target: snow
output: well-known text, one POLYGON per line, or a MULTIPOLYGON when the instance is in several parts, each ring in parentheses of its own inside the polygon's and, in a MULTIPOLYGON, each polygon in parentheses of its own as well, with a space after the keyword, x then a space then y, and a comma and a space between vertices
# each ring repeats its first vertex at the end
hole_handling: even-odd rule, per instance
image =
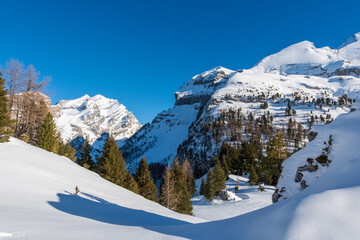
POLYGON ((155 203, 105 180, 94 173, 79 166, 68 159, 32 146, 11 137, 11 143, 0 143, 0 234, 0 238, 25 239, 101 239, 105 236, 110 239, 116 239, 120 236, 125 239, 133 239, 137 236, 143 236, 147 239, 167 239, 162 234, 152 231, 152 226, 197 223, 205 220, 173 212, 155 203), (80 191, 79 195, 74 195, 75 186, 79 187, 80 191))
POLYGON ((276 70, 281 70, 281 66, 287 65, 304 64, 308 66, 312 66, 323 65, 327 64, 331 61, 336 60, 336 52, 328 47, 320 48, 315 47, 314 43, 308 41, 304 41, 299 43, 292 45, 286 48, 275 54, 269 56, 260 61, 254 69, 259 71, 266 72, 270 72, 276 70))
POLYGON ((315 143, 324 140, 321 136, 333 134, 334 138, 334 144, 331 157, 333 161, 325 173, 315 182, 303 191, 296 194, 286 200, 277 203, 253 212, 227 219, 192 225, 187 225, 182 227, 172 226, 157 228, 161 233, 192 239, 231 239, 238 237, 245 239, 294 239, 298 240, 315 239, 360 239, 360 231, 359 227, 360 217, 360 206, 358 202, 360 195, 360 179, 358 175, 360 169, 359 148, 360 138, 359 134, 360 128, 360 111, 339 116, 335 121, 322 127, 322 131, 314 141, 287 160, 284 169, 288 168, 286 164, 303 159, 315 143))
MULTIPOLYGON (((227 191, 230 196, 229 200, 224 201, 217 197, 216 197, 210 202, 203 196, 198 194, 192 198, 192 203, 194 208, 193 212, 194 216, 204 219, 211 220, 219 220, 237 216, 260 209, 272 204, 271 197, 275 188, 271 186, 265 186, 265 191, 263 192, 259 191, 258 186, 250 186, 248 183, 248 178, 244 176, 229 175, 229 179, 226 183, 226 187, 227 191), (235 186, 239 188, 235 193, 235 186)), ((200 189, 201 179, 197 179, 197 188, 200 189)))
MULTIPOLYGON (((357 59, 360 55, 360 34, 358 33, 344 43, 340 49, 332 49, 328 47, 317 48, 312 42, 306 41, 294 44, 276 53, 266 57, 255 66, 247 70, 235 71, 219 66, 196 75, 182 85, 175 94, 176 101, 174 107, 159 114, 151 124, 138 131, 133 137, 125 141, 123 152, 129 151, 133 154, 127 154, 127 161, 136 164, 142 156, 146 156, 148 161, 168 163, 177 153, 178 146, 186 140, 191 141, 186 145, 187 151, 201 152, 204 147, 203 141, 194 132, 209 123, 210 119, 216 119, 222 111, 242 109, 242 113, 246 116, 251 112, 255 118, 259 117, 269 112, 274 118, 272 123, 275 128, 283 128, 289 121, 289 117, 284 116, 288 100, 293 101, 292 109, 296 110, 296 116, 290 117, 307 129, 309 126, 308 121, 313 117, 325 116, 330 113, 332 119, 350 110, 349 106, 322 106, 322 110, 311 101, 320 98, 328 98, 337 102, 339 97, 346 94, 352 99, 360 97, 360 64, 357 59), (261 101, 267 101, 269 107, 265 110, 260 107, 261 101), (262 95, 266 97, 262 100, 254 102, 252 98, 262 95), (271 98, 277 94, 281 94, 280 98, 274 100, 271 98), (296 92, 301 100, 294 101, 296 92), (189 128, 193 122, 197 129, 189 128), (304 98, 309 100, 304 104, 304 98)), ((207 152, 207 156, 211 157, 220 148, 214 142, 212 151, 207 152)), ((322 124, 319 120, 315 124, 322 124)))
POLYGON ((59 109, 59 111, 55 118, 58 129, 64 141, 71 140, 79 136, 88 137, 90 144, 94 143, 104 133, 112 133, 115 137, 116 140, 122 141, 132 136, 137 130, 141 128, 141 125, 131 112, 128 111, 125 106, 121 104, 116 100, 107 98, 101 95, 97 95, 91 98, 89 95, 85 95, 77 99, 71 100, 61 100, 58 104, 54 106, 54 109, 59 109))

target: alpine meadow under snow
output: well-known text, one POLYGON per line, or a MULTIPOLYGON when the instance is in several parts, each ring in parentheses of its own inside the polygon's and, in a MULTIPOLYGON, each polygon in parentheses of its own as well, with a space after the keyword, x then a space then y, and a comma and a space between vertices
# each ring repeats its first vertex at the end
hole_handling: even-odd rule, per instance
MULTIPOLYGON (((316 48, 312 42, 304 41, 293 45, 265 58, 252 68, 234 71, 221 67, 217 67, 195 76, 181 86, 175 94, 176 101, 173 107, 158 114, 151 123, 141 126, 136 117, 117 101, 98 95, 91 97, 87 95, 74 100, 63 100, 48 109, 53 113, 45 115, 52 125, 54 146, 61 140, 70 140, 72 145, 78 152, 83 151, 85 137, 97 152, 91 154, 98 157, 91 166, 82 167, 73 160, 28 144, 28 130, 18 136, 21 140, 12 136, 9 142, 0 143, 0 239, 209 239, 272 239, 276 240, 339 239, 360 240, 360 177, 360 32, 345 41, 337 50, 328 47, 316 48), (128 190, 104 173, 101 167, 105 157, 120 159, 123 172, 135 182, 134 193, 128 190), (181 209, 164 204, 159 196, 162 192, 161 175, 169 174, 167 189, 178 202, 185 194, 191 210, 183 211, 193 215, 180 214, 181 209), (274 174, 266 172, 268 165, 261 166, 269 155, 268 148, 278 132, 281 140, 278 156, 274 161, 280 161, 274 174), (140 171, 135 174, 140 159, 147 177, 143 182, 152 184, 153 202, 137 194, 140 171), (248 155, 235 153, 231 149, 246 149, 243 144, 256 142, 261 150, 253 148, 248 155), (99 153, 105 141, 112 141, 107 150, 116 149, 111 154, 99 153), (239 158, 236 172, 225 160, 232 154, 232 159, 239 158), (179 172, 175 178, 165 166, 177 167, 179 172), (222 183, 220 191, 210 184, 215 179, 222 183), (182 186, 170 185, 172 179, 181 179, 182 186), (219 178, 212 177, 217 167, 221 173, 219 178), (213 191, 211 199, 200 191, 213 191), (285 158, 280 157, 282 148, 285 148, 285 158), (221 155, 224 145, 228 155, 221 155), (158 188, 152 183, 151 174, 158 188), (126 163, 120 153, 119 147, 123 153, 126 163), (259 180, 269 178, 271 182, 259 180), (224 193, 227 200, 222 199, 224 193), (155 195, 160 188, 160 194, 155 195)), ((11 125, 9 120, 6 126, 0 126, 6 130, 11 125)), ((116 163, 106 165, 111 171, 116 163)), ((70 154, 75 155, 75 149, 70 149, 70 154)), ((38 130, 34 127, 34 140, 38 130)), ((7 99, 5 90, 2 98, 7 99)))

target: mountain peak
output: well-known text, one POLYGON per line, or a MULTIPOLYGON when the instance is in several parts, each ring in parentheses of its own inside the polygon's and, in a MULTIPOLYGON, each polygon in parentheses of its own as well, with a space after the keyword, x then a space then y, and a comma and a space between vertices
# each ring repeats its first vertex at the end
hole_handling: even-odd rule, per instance
POLYGON ((351 44, 359 41, 360 39, 360 32, 357 33, 353 35, 344 42, 341 45, 338 49, 344 48, 345 47, 351 44))
POLYGON ((132 113, 126 109, 126 107, 114 99, 107 98, 99 94, 91 97, 87 94, 77 99, 71 100, 61 100, 57 105, 59 112, 56 117, 56 122, 60 133, 64 140, 70 140, 80 136, 89 138, 90 143, 92 143, 104 133, 112 132, 117 140, 128 138, 134 134, 141 126, 141 125, 132 113))

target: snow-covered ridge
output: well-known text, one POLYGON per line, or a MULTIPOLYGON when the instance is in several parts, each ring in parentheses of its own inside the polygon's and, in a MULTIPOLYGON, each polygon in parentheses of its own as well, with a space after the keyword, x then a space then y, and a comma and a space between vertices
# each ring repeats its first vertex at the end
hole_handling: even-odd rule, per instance
POLYGON ((305 41, 294 44, 284 49, 261 60, 252 70, 256 71, 280 74, 284 75, 291 74, 297 74, 323 76, 346 75, 350 72, 356 75, 360 75, 360 32, 347 39, 338 49, 331 49, 330 47, 316 48, 313 42, 305 41))
MULTIPOLYGON (((277 128, 286 128, 290 117, 305 128, 309 129, 309 121, 313 118, 326 118, 330 121, 340 114, 350 111, 351 106, 347 104, 340 106, 336 102, 344 95, 352 99, 357 99, 360 95, 360 64, 356 63, 356 58, 360 58, 360 52, 356 52, 360 43, 356 36, 353 41, 349 42, 340 49, 332 49, 328 47, 316 48, 312 42, 304 41, 290 46, 272 55, 266 57, 251 69, 234 71, 221 67, 217 67, 196 75, 182 85, 175 94, 175 102, 174 107, 158 114, 151 123, 145 126, 124 144, 123 151, 128 163, 137 162, 142 156, 146 156, 149 162, 168 162, 176 155, 200 163, 196 159, 201 159, 205 171, 208 167, 205 162, 217 152, 223 140, 229 141, 227 134, 221 135, 219 141, 214 141, 214 132, 210 133, 206 128, 224 111, 241 109, 245 119, 250 112, 255 118, 270 114, 273 118, 272 125, 277 128), (288 101, 297 113, 290 116, 284 116, 288 101), (317 99, 328 99, 332 104, 316 103, 317 99), (267 102, 269 107, 265 109, 260 108, 263 102, 267 102)), ((306 135, 302 146, 307 142, 306 135)), ((314 124, 322 123, 316 119, 314 124)), ((246 124, 246 119, 242 122, 246 124)))
POLYGON ((125 106, 121 104, 116 100, 107 98, 101 95, 97 95, 91 98, 88 94, 73 100, 62 100, 53 107, 57 109, 56 122, 59 131, 64 140, 71 140, 79 136, 88 137, 91 144, 102 135, 101 134, 109 132, 114 135, 116 140, 123 140, 132 136, 137 130, 141 128, 141 125, 132 113, 127 110, 125 106))

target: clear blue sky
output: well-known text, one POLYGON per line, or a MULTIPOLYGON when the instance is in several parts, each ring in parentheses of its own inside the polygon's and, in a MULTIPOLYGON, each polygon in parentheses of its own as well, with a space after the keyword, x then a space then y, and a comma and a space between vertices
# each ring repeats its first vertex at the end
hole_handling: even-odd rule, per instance
POLYGON ((98 94, 117 99, 133 112, 142 124, 152 120, 157 113, 174 105, 174 93, 182 84, 194 75, 219 65, 235 70, 252 66, 264 57, 294 43, 305 40, 313 41, 317 47, 329 46, 333 48, 338 47, 344 40, 360 30, 359 19, 360 1, 250 1, 208 1, 105 1, 79 1, 75 0, 55 1, 10 1, 0 0, 1 5, 0 20, 0 64, 11 58, 16 58, 27 64, 33 64, 44 75, 51 75, 53 80, 47 89, 54 103, 62 99, 73 99, 88 94, 92 96, 98 94))

